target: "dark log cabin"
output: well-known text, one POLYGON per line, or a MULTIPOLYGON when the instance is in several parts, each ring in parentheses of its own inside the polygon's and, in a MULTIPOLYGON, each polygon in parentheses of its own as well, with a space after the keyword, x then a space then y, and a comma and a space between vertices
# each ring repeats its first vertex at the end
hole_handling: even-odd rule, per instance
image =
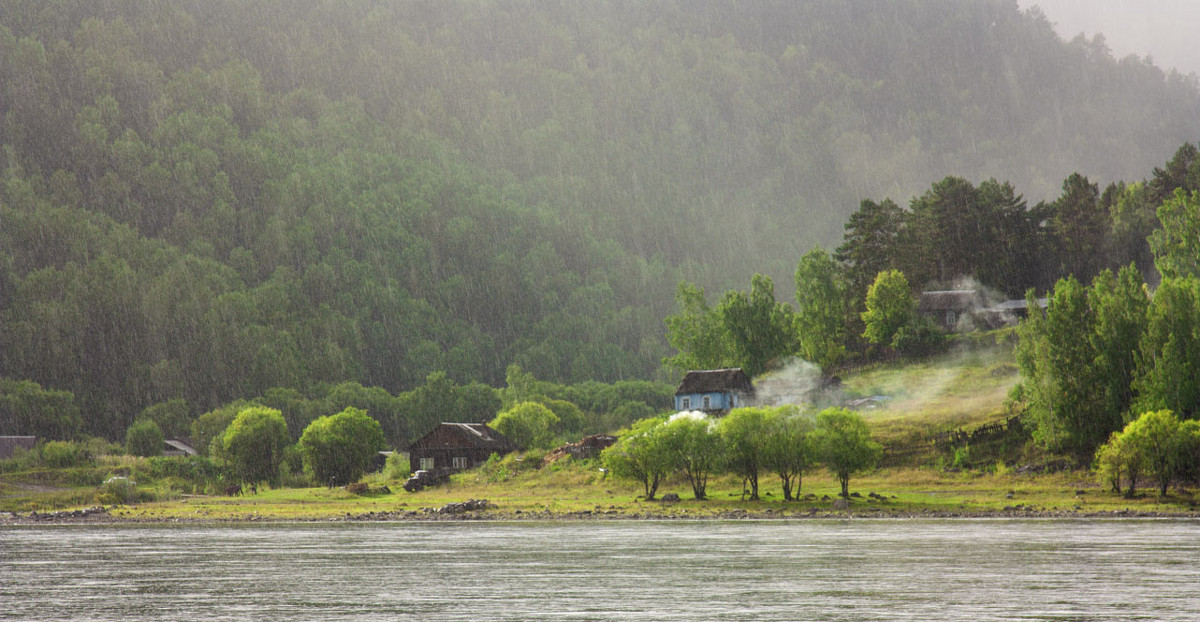
POLYGON ((520 449, 502 435, 485 424, 475 423, 441 423, 431 431, 413 443, 409 449, 410 464, 413 471, 451 469, 456 471, 476 467, 482 464, 493 454, 503 455, 520 449))

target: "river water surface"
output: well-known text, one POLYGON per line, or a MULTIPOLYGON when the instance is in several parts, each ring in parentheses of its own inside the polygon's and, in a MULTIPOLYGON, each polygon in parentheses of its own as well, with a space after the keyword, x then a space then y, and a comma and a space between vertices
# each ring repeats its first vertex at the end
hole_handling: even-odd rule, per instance
POLYGON ((542 620, 1200 620, 1200 522, 1189 520, 944 520, 491 522, 196 525, 0 526, 0 620, 542 620))

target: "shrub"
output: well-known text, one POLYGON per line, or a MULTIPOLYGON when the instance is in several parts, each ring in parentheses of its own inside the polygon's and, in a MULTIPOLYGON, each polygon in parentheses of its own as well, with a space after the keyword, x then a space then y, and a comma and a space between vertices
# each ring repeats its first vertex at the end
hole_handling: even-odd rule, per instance
POLYGON ((411 466, 408 457, 404 454, 396 452, 388 456, 384 469, 384 478, 388 480, 402 480, 411 477, 411 466))
POLYGON ((304 471, 303 462, 303 458, 298 446, 293 444, 284 448, 283 455, 283 459, 280 466, 282 474, 287 475, 302 475, 304 471))
POLYGON ((164 443, 164 435, 158 424, 148 419, 142 419, 134 422, 128 429, 126 436, 126 452, 131 455, 145 457, 158 456, 162 454, 164 443))
POLYGON ((559 420, 553 411, 540 403, 532 402, 521 402, 500 413, 488 425, 523 449, 545 448, 551 445, 554 439, 553 430, 559 420))
POLYGON ((84 446, 76 442, 64 441, 50 441, 41 446, 40 453, 41 463, 50 468, 66 468, 91 465, 94 461, 93 457, 84 446))
POLYGON ((260 406, 244 408, 229 425, 221 436, 214 440, 214 447, 220 448, 220 457, 228 460, 235 476, 245 482, 278 481, 280 471, 279 467, 284 457, 284 452, 289 440, 286 423, 280 411, 260 406))
POLYGON ((498 454, 492 453, 487 460, 480 468, 480 478, 489 483, 498 483, 507 481, 511 475, 511 471, 507 465, 498 454))
POLYGON ((127 504, 136 502, 138 493, 135 482, 123 476, 115 476, 107 479, 101 485, 96 496, 97 502, 106 505, 127 504))
POLYGON ((298 447, 306 469, 312 472, 316 481, 338 486, 347 485, 357 480, 372 467, 377 452, 384 447, 386 441, 380 423, 366 414, 365 410, 349 407, 336 415, 321 417, 309 424, 300 438, 298 447))
POLYGON ((187 483, 190 487, 198 489, 205 489, 223 477, 222 470, 215 461, 205 457, 195 456, 184 458, 159 456, 149 458, 134 465, 133 472, 142 482, 149 482, 172 479, 187 483))

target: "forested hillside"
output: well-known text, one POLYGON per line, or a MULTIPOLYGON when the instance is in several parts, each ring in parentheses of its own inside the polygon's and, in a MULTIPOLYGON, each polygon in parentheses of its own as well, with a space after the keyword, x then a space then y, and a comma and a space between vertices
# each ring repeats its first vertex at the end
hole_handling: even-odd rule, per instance
POLYGON ((947 175, 1006 181, 1033 198, 1053 197, 1072 171, 1102 183, 1140 178, 1200 132, 1200 100, 1196 82, 1135 59, 1113 59, 1099 41, 1062 42, 1040 14, 1023 14, 1013 2, 599 2, 550 4, 515 2, 123 2, 10 0, 0 7, 0 375, 74 393, 91 432, 121 430, 144 406, 184 397, 193 414, 279 387, 301 390, 348 380, 397 392, 419 387, 436 370, 461 383, 501 384, 510 362, 541 378, 570 382, 654 377, 668 349, 662 324, 680 279, 726 288, 762 271, 787 284, 798 260, 815 243, 836 247, 844 224, 865 196, 905 200, 947 175))

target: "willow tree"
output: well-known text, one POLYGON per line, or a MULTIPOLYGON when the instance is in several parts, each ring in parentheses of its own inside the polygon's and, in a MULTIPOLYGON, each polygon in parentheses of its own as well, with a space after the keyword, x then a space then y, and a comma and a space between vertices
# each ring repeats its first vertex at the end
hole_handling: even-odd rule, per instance
POLYGON ((861 415, 844 408, 829 408, 818 413, 816 419, 816 427, 812 434, 813 444, 820 459, 837 478, 840 484, 842 498, 849 498, 848 482, 852 474, 875 466, 882 455, 882 446, 871 439, 870 431, 861 415))

